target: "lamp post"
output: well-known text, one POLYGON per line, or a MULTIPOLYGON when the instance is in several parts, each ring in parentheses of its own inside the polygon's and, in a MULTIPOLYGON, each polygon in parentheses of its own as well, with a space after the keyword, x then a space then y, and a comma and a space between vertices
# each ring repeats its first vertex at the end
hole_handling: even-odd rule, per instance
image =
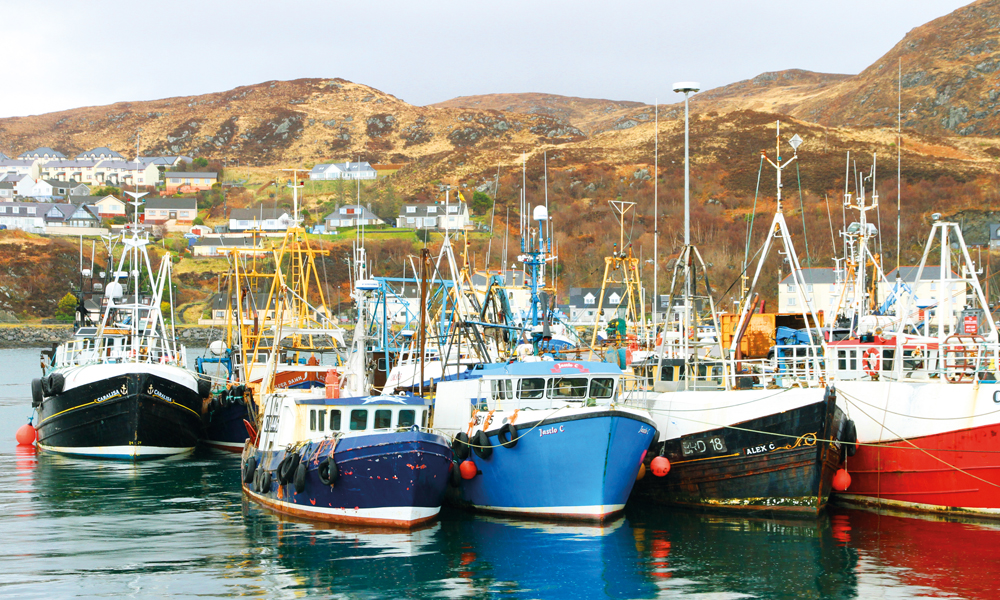
POLYGON ((694 82, 676 82, 672 88, 675 93, 684 93, 684 97, 685 115, 684 142, 684 172, 685 176, 684 183, 684 245, 690 245, 690 193, 689 170, 689 94, 700 92, 700 83, 694 82))

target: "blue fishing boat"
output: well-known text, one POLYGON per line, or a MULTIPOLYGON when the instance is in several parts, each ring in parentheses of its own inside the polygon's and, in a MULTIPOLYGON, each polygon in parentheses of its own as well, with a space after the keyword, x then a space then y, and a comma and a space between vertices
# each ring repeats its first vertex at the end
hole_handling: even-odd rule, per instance
POLYGON ((321 389, 311 390, 280 390, 265 397, 262 428, 256 443, 248 441, 242 456, 243 490, 249 499, 278 512, 315 520, 397 527, 412 527, 435 518, 440 510, 448 480, 452 454, 446 438, 427 429, 429 402, 412 395, 327 398, 321 389))
POLYGON ((452 435, 456 462, 452 479, 454 487, 451 497, 456 504, 482 511, 548 518, 603 520, 622 510, 637 478, 646 451, 655 438, 656 426, 645 410, 618 405, 622 372, 617 366, 602 362, 530 360, 481 366, 473 369, 470 379, 440 382, 434 407, 436 429, 452 435))

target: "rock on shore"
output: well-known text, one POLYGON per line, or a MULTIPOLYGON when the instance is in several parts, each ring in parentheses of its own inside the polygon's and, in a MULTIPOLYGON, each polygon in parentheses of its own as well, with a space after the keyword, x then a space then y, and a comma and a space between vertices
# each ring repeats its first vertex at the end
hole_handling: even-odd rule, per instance
MULTIPOLYGON (((74 331, 71 325, 24 325, 22 326, 0 327, 0 348, 45 348, 54 343, 59 343, 71 339, 74 331)), ((177 337, 179 342, 188 345, 205 345, 211 341, 224 338, 224 331, 220 328, 186 327, 177 329, 177 337)))

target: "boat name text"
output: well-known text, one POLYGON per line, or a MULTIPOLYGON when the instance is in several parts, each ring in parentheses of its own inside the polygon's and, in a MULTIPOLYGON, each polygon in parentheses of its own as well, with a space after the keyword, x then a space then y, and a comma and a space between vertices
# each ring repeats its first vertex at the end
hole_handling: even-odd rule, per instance
POLYGON ((540 437, 551 434, 562 433, 564 430, 564 426, 560 425, 558 426, 553 426, 543 429, 539 429, 540 437))

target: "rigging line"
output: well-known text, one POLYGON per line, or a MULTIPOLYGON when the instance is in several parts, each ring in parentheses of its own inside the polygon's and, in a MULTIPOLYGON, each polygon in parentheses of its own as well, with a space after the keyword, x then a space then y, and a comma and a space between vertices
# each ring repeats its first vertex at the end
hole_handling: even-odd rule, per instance
POLYGON ((1000 410, 970 416, 954 417, 925 417, 891 411, 887 409, 883 409, 876 405, 864 401, 858 398, 844 392, 838 388, 838 394, 847 398, 854 402, 865 405, 878 410, 883 410, 887 413, 892 415, 920 420, 933 421, 940 421, 963 420, 985 417, 1000 413, 1000 410))
POLYGON ((757 182, 755 192, 753 207, 747 227, 745 252, 744 259, 744 271, 746 271, 751 240, 756 211, 756 207, 759 195, 759 187, 761 178, 764 156, 762 153, 760 160, 757 182))
MULTIPOLYGON (((722 295, 719 300, 719 304, 721 304, 732 290, 734 286, 738 283, 749 267, 749 264, 746 264, 743 269, 722 295)), ((763 244, 749 261, 753 261, 755 259, 760 255, 763 250, 763 244)))
POLYGON ((800 202, 800 212, 802 220, 804 242, 807 261, 807 267, 811 267, 811 260, 809 250, 806 226, 803 197, 802 193, 801 180, 799 169, 799 163, 796 161, 796 171, 798 183, 798 191, 800 202))
MULTIPOLYGON (((912 449, 919 450, 931 458, 954 470, 993 487, 1000 488, 1000 484, 997 484, 977 476, 946 461, 932 454, 927 450, 916 445, 911 440, 907 439, 885 426, 883 420, 882 428, 898 438, 899 442, 904 442, 910 445, 912 449)), ((859 411, 874 422, 879 422, 859 407, 857 407, 859 411)), ((880 459, 881 449, 887 445, 883 443, 881 444, 876 444, 879 450, 878 454, 880 459)), ((881 472, 881 462, 879 459, 879 483, 881 472)), ((904 449, 894 445, 892 449, 904 449)), ((879 487, 879 496, 881 499, 880 489, 879 487)), ((869 446, 874 444, 864 444, 869 446)))
POLYGON ((828 220, 831 237, 831 249, 834 254, 835 260, 837 255, 835 237, 832 224, 832 216, 829 203, 828 194, 826 193, 824 194, 828 216, 828 220))

